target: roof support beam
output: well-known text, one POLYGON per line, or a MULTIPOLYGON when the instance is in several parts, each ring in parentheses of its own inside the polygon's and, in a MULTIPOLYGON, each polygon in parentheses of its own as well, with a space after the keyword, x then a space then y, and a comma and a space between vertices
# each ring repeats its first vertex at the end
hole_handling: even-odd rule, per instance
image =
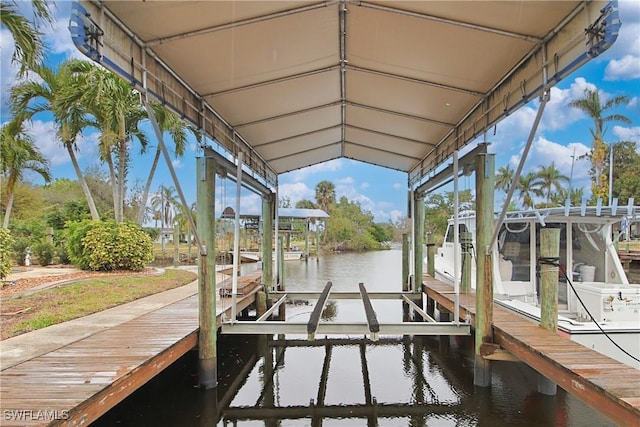
POLYGON ((235 129, 239 129, 243 127, 264 123, 271 121, 294 116, 310 112, 312 112, 326 108, 341 105, 341 101, 338 101, 329 103, 316 106, 310 108, 297 110, 293 112, 268 117, 254 121, 237 124, 235 125, 235 129))
POLYGON ((345 0, 341 0, 339 7, 339 27, 340 35, 339 33, 340 51, 340 81, 341 103, 341 120, 342 124, 341 139, 342 143, 341 150, 341 155, 345 156, 345 139, 346 131, 345 127, 346 121, 346 68, 347 64, 346 51, 346 16, 347 10, 345 0))
POLYGON ((464 175, 471 172, 475 169, 475 157, 481 154, 485 154, 487 151, 488 144, 484 143, 477 146, 458 161, 458 170, 454 170, 453 164, 450 164, 444 169, 437 174, 427 180, 414 190, 417 193, 424 194, 430 191, 434 191, 438 188, 451 182, 453 174, 456 173, 464 175))
POLYGON ((161 44, 165 44, 174 41, 211 33, 218 31, 230 29, 261 22, 284 17, 313 10, 315 9, 327 7, 331 2, 323 1, 318 3, 317 3, 266 15, 251 18, 239 21, 224 24, 200 29, 175 35, 151 40, 146 43, 149 47, 161 44))
POLYGON ((331 126, 313 130, 308 132, 298 134, 283 138, 258 144, 254 144, 254 147, 263 147, 278 143, 289 141, 300 137, 307 136, 333 129, 339 128, 343 125, 339 124, 331 126))
POLYGON ((344 142, 355 146, 364 148, 372 150, 377 152, 384 153, 391 156, 395 156, 407 159, 419 160, 416 157, 398 153, 394 151, 377 148, 367 145, 357 143, 348 140, 344 142))
POLYGON ((291 75, 285 77, 269 80, 259 82, 243 86, 235 87, 231 89, 209 93, 202 95, 203 98, 213 97, 223 95, 234 93, 257 88, 273 84, 285 82, 315 75, 336 70, 339 69, 337 65, 322 68, 302 73, 291 75))
MULTIPOLYGON (((236 181, 236 177, 237 169, 234 163, 217 152, 210 147, 203 147, 204 155, 205 157, 209 157, 215 159, 216 163, 232 181, 236 181)), ((248 190, 258 194, 271 194, 272 190, 261 182, 253 177, 249 174, 243 174, 242 179, 243 186, 248 190)))
POLYGON ((360 6, 387 12, 391 12, 416 18, 424 19, 435 22, 462 27, 473 30, 480 31, 527 41, 534 44, 539 43, 543 40, 534 36, 507 31, 499 29, 446 18, 390 7, 358 0, 359 1, 349 1, 360 6))
POLYGON ((309 149, 300 151, 290 154, 273 158, 268 159, 268 161, 275 161, 284 159, 303 154, 305 154, 332 146, 332 145, 336 145, 342 143, 339 141, 334 141, 336 142, 331 142, 326 144, 309 149))
POLYGON ((435 147, 435 144, 424 141, 421 141, 392 134, 358 126, 351 125, 347 125, 347 128, 352 129, 359 130, 364 132, 371 133, 382 136, 390 137, 395 139, 417 144, 421 146, 430 146, 435 147))
POLYGON ((479 97, 485 97, 484 93, 458 87, 446 85, 429 81, 398 75, 361 67, 353 66, 347 66, 347 70, 351 70, 379 76, 405 81, 411 83, 415 83, 427 86, 434 87, 450 91, 454 91, 479 97))
POLYGON ((399 112, 381 108, 363 104, 352 102, 347 102, 347 105, 371 110, 376 111, 381 113, 390 114, 419 121, 441 125, 447 127, 453 127, 456 125, 453 123, 449 123, 427 118, 399 112))

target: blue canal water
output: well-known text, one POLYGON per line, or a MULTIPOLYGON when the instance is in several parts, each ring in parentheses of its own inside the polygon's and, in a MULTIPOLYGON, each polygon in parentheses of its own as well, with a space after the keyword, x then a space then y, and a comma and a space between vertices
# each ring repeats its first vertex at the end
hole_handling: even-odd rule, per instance
MULTIPOLYGON (((189 353, 96 422, 97 426, 385 426, 614 426, 598 412, 559 388, 556 396, 543 396, 537 393, 537 375, 524 364, 509 362, 494 362, 491 388, 478 388, 473 385, 473 344, 470 337, 426 337, 412 336, 382 337, 376 344, 357 336, 345 338, 317 336, 312 346, 303 337, 289 336, 218 336, 218 388, 205 391, 197 388, 197 352, 189 353)), ((328 280, 332 282, 334 291, 358 291, 358 282, 363 282, 369 291, 399 291, 401 278, 401 250, 393 249, 381 252, 336 254, 300 262, 286 262, 285 278, 287 290, 321 290, 328 280)), ((323 313, 323 321, 364 321, 362 301, 329 301, 323 313)), ((380 322, 402 321, 402 302, 373 300, 380 322)), ((305 321, 312 310, 314 301, 296 301, 286 306, 286 318, 305 321)))

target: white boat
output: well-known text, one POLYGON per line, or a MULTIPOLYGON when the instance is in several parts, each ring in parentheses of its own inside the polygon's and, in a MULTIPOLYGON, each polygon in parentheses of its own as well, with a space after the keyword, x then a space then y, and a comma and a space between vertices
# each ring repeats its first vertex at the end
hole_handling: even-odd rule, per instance
MULTIPOLYGON (((540 228, 545 226, 560 229, 560 268, 558 290, 558 332, 577 342, 640 370, 640 311, 640 284, 630 284, 614 244, 614 230, 630 218, 638 218, 640 207, 587 207, 583 206, 511 212, 507 213, 501 226, 492 253, 494 302, 539 323, 540 317, 538 268, 540 228)), ((435 259, 435 278, 446 283, 454 284, 454 254, 458 253, 458 266, 462 266, 462 255, 454 247, 454 220, 450 219, 444 243, 437 251, 435 259)), ((468 211, 458 214, 459 232, 470 232, 475 243, 475 212, 468 211)), ((475 290, 475 247, 472 252, 471 288, 475 290)))
MULTIPOLYGON (((262 253, 254 251, 241 251, 240 254, 242 262, 257 262, 262 260, 262 253)), ((298 261, 305 258, 305 254, 303 251, 284 251, 284 261, 298 261)), ((275 253, 272 258, 275 262, 275 253)), ((230 253, 233 254, 233 252, 230 253)))

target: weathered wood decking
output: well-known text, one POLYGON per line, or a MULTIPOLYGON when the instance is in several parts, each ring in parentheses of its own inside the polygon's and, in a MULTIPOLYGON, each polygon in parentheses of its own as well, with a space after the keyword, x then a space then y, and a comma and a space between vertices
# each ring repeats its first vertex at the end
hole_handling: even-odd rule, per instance
MULTIPOLYGON (((0 374, 0 401, 2 406, 1 425, 6 426, 43 425, 85 425, 97 419, 188 351, 196 346, 198 341, 198 294, 191 296, 122 324, 4 370, 0 374)), ((260 287, 252 285, 261 280, 261 271, 239 278, 239 287, 252 286, 252 291, 237 298, 238 310, 243 310, 255 301, 255 293, 260 287)), ((218 299, 216 307, 218 326, 222 323, 222 313, 231 311, 231 298, 218 299)))
MULTIPOLYGON (((511 353, 562 388, 621 425, 628 426, 640 426, 640 371, 601 354, 559 335, 543 329, 536 324, 501 307, 494 305, 493 312, 493 322, 494 342, 511 353)), ((453 311, 454 288, 425 275, 423 289, 427 296, 449 311, 453 311)), ((475 325, 475 295, 460 294, 460 317, 470 315, 475 325)))

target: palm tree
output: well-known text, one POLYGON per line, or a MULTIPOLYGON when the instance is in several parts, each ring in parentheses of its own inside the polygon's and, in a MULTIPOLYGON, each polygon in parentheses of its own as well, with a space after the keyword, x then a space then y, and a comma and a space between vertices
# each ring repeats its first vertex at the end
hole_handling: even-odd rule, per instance
MULTIPOLYGON (((201 142, 201 136, 199 132, 191 126, 187 126, 179 117, 158 103, 153 103, 152 108, 159 127, 162 132, 168 132, 171 136, 174 142, 174 153, 176 157, 183 155, 187 141, 185 129, 189 129, 193 133, 197 141, 201 142)), ((137 215, 136 220, 138 224, 142 225, 144 218, 144 210, 147 203, 149 191, 160 157, 161 152, 160 145, 158 144, 152 165, 141 197, 141 201, 137 215)))
POLYGON ((609 122, 617 121, 630 124, 631 120, 625 116, 618 114, 612 114, 604 117, 605 112, 622 104, 629 103, 628 96, 617 96, 610 99, 603 103, 601 102, 599 92, 587 88, 584 92, 584 98, 577 99, 570 102, 569 106, 577 108, 583 111, 593 119, 594 123, 594 128, 589 130, 593 137, 593 146, 590 155, 592 166, 593 179, 592 184, 592 193, 595 198, 601 197, 605 200, 608 196, 608 183, 606 175, 604 173, 605 159, 607 151, 607 146, 604 140, 604 135, 606 131, 604 125, 609 122))
POLYGON ((72 60, 64 62, 56 71, 45 66, 38 66, 33 69, 40 76, 40 81, 26 81, 15 86, 11 89, 12 113, 18 120, 31 120, 36 114, 44 112, 52 112, 57 129, 57 136, 68 153, 89 207, 92 220, 99 220, 99 215, 93 197, 78 163, 76 155, 77 147, 76 140, 84 128, 92 125, 87 108, 80 100, 86 88, 86 76, 97 67, 86 61, 72 60))
POLYGON ((502 190, 508 193, 511 187, 514 174, 514 170, 509 167, 511 166, 507 165, 500 168, 497 173, 495 179, 495 185, 497 189, 502 190))
MULTIPOLYGON (((179 226, 180 233, 184 233, 186 239, 188 250, 188 259, 191 260, 191 238, 193 230, 191 228, 189 220, 187 215, 185 211, 185 207, 181 204, 176 204, 179 211, 174 218, 175 223, 179 226)), ((192 219, 196 219, 197 216, 196 203, 192 203, 189 209, 192 219)))
POLYGON ((42 38, 42 34, 37 28, 38 21, 44 23, 51 23, 53 19, 48 3, 44 0, 32 0, 31 3, 36 21, 36 25, 32 24, 29 20, 19 13, 16 1, 4 1, 0 2, 0 25, 7 28, 13 37, 15 44, 15 48, 12 57, 12 62, 19 63, 19 76, 23 76, 27 69, 33 69, 44 61, 44 44, 42 38))
POLYGON ((0 172, 2 177, 6 179, 5 188, 7 200, 3 223, 3 228, 8 228, 14 197, 14 190, 17 183, 21 181, 25 170, 31 170, 42 176, 47 184, 51 179, 48 162, 41 153, 30 136, 24 133, 23 127, 22 123, 17 123, 13 122, 4 125, 0 131, 0 153, 2 160, 0 172))
POLYGON ((568 197, 572 206, 578 206, 582 203, 582 199, 585 191, 581 188, 572 188, 568 194, 568 189, 562 188, 561 190, 551 196, 551 203, 558 205, 563 205, 566 201, 568 197))
POLYGON ((98 69, 95 73, 91 73, 90 84, 82 98, 96 120, 97 125, 101 132, 100 141, 100 152, 101 158, 108 166, 112 188, 112 193, 114 208, 114 215, 117 222, 122 222, 124 218, 124 205, 126 190, 126 182, 128 171, 130 142, 137 138, 141 145, 141 152, 145 151, 148 141, 146 136, 139 128, 140 122, 146 117, 146 113, 142 106, 139 93, 131 88, 129 84, 119 77, 106 70, 98 69))
POLYGON ((151 202, 153 209, 160 212, 162 245, 163 252, 165 248, 165 242, 164 231, 165 225, 169 225, 172 224, 173 220, 174 207, 179 205, 177 199, 175 187, 166 187, 161 185, 158 190, 157 194, 151 198, 151 202))
POLYGON ((539 197, 543 195, 543 193, 539 187, 540 183, 538 178, 536 174, 532 172, 520 176, 518 182, 517 189, 519 193, 519 198, 524 208, 533 208, 535 205, 534 197, 539 197))
POLYGON ((547 203, 551 203, 552 191, 554 188, 558 193, 563 189, 562 182, 569 183, 569 178, 566 176, 561 174, 559 170, 555 166, 553 161, 550 166, 540 166, 536 174, 540 190, 542 190, 543 195, 546 193, 547 203))
POLYGON ((332 205, 336 203, 335 185, 329 181, 323 180, 316 185, 315 191, 315 195, 316 201, 319 207, 326 212, 330 211, 332 205))

